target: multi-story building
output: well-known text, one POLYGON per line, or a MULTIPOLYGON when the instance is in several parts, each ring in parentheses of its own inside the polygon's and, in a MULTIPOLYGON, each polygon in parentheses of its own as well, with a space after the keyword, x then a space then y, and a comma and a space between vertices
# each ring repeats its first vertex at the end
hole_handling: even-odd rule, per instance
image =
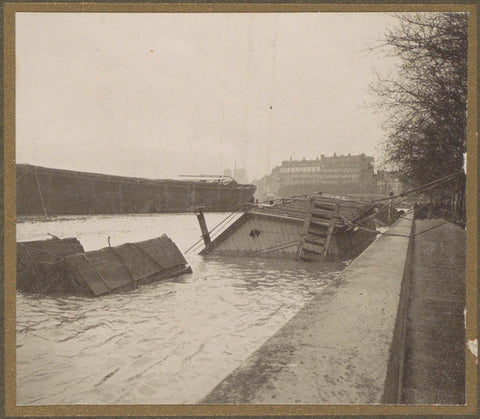
POLYGON ((331 157, 326 157, 322 155, 320 159, 310 160, 295 160, 283 161, 280 166, 275 167, 270 174, 253 182, 257 187, 255 197, 261 201, 284 197, 320 192, 332 194, 342 194, 372 198, 399 194, 405 190, 405 186, 400 180, 399 172, 378 171, 374 174, 374 158, 363 154, 352 156, 339 156, 335 155, 331 157))
POLYGON ((375 194, 376 190, 376 181, 374 171, 374 158, 364 154, 358 155, 338 156, 335 154, 331 157, 325 157, 324 155, 314 160, 295 160, 283 161, 278 169, 278 182, 279 186, 278 195, 282 197, 320 192, 335 194, 343 194, 362 195, 375 194))

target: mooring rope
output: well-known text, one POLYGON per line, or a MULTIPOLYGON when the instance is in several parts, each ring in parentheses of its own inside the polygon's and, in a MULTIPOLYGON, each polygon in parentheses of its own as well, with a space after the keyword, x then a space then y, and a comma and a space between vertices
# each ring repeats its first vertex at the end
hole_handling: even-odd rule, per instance
MULTIPOLYGON (((362 222, 375 217, 389 210, 393 207, 399 205, 403 202, 408 199, 409 195, 421 193, 437 187, 443 183, 453 179, 463 173, 462 171, 458 171, 420 186, 393 196, 381 198, 370 201, 370 203, 374 204, 378 202, 389 201, 392 203, 386 206, 375 213, 361 220, 362 222), (399 201, 397 201, 398 198, 403 198, 399 201)), ((349 221, 341 216, 339 218, 345 223, 343 224, 366 231, 381 235, 385 235, 405 237, 409 237, 411 236, 391 233, 381 232, 363 227, 349 221)), ((275 205, 288 202, 297 198, 307 197, 307 195, 301 195, 290 198, 274 200, 275 205)), ((237 212, 233 212, 224 219, 208 232, 208 235, 212 233, 236 213, 237 212)), ((203 239, 202 237, 185 251, 185 254, 199 246, 203 239)), ((449 222, 446 222, 423 231, 416 234, 413 237, 438 227, 449 222)), ((421 209, 429 205, 428 204, 417 207, 413 211, 421 209)), ((405 215, 411 213, 410 209, 405 215)))
MULTIPOLYGON (((207 233, 210 234, 214 232, 219 226, 223 224, 230 218, 234 215, 237 214, 237 211, 233 211, 235 212, 230 213, 227 217, 222 220, 207 233)), ((202 242, 203 238, 203 236, 200 236, 202 237, 198 240, 191 246, 185 251, 185 255, 187 253, 202 242)))
POLYGON ((408 195, 412 193, 417 193, 432 189, 440 185, 440 184, 448 181, 463 173, 463 171, 459 171, 452 174, 443 177, 420 186, 406 191, 396 195, 389 197, 380 198, 372 201, 373 202, 379 202, 389 200, 408 195))
POLYGON ((224 219, 211 229, 208 233, 210 234, 214 232, 220 225, 226 222, 226 220, 227 220, 237 213, 238 212, 232 212, 224 219))
POLYGON ((451 223, 447 221, 443 223, 437 225, 421 231, 420 232, 413 235, 412 237, 415 237, 426 232, 434 229, 444 225, 447 224, 451 223))
MULTIPOLYGON (((446 221, 442 223, 421 231, 410 236, 410 235, 397 234, 393 233, 382 232, 357 225, 356 225, 341 217, 344 221, 352 227, 358 229, 369 232, 377 234, 377 235, 396 236, 409 238, 410 237, 415 237, 420 235, 426 232, 450 223, 449 221, 446 221)), ((402 217, 399 218, 406 219, 412 221, 414 221, 414 219, 409 219, 402 217)), ((422 208, 427 206, 429 205, 424 205, 426 206, 420 207, 422 208)))

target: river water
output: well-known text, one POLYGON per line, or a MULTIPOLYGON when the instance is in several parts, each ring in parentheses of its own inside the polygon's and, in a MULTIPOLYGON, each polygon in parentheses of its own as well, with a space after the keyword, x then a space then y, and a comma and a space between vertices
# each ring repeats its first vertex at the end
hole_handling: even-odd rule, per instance
MULTIPOLYGON (((290 260, 206 257, 189 252, 186 257, 194 272, 175 279, 143 286, 135 291, 96 298, 56 297, 17 294, 17 405, 98 404, 173 404, 196 403, 209 392, 332 280, 345 265, 336 263, 312 264, 290 260)), ((200 233, 196 218, 193 214, 159 214, 153 215, 68 217, 44 221, 17 223, 17 241, 48 239, 49 233, 62 238, 77 237, 87 251, 107 247, 109 235, 112 246, 149 239, 166 233, 184 253, 199 237, 200 233)), ((210 212, 205 218, 210 229, 228 214, 210 212)))

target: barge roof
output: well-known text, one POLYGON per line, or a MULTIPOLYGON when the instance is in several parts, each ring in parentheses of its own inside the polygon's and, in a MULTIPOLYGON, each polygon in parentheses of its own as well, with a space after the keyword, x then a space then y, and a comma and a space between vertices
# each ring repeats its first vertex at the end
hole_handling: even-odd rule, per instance
POLYGON ((328 225, 332 212, 337 204, 339 207, 339 213, 335 223, 335 228, 340 228, 354 222, 375 207, 375 204, 369 201, 363 201, 347 199, 334 198, 315 194, 281 199, 274 201, 270 204, 247 204, 245 213, 268 216, 303 221, 309 215, 311 210, 309 208, 311 199, 314 199, 314 213, 317 217, 320 224, 328 225), (322 219, 326 220, 323 223, 322 219))

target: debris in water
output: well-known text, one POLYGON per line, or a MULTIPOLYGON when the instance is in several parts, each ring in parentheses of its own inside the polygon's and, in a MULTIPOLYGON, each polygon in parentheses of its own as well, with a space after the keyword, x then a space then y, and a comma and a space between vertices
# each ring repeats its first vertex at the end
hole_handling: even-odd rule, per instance
POLYGON ((75 238, 60 239, 55 237, 47 240, 26 242, 17 242, 17 289, 23 292, 32 293, 73 295, 94 296, 135 289, 140 285, 178 276, 192 272, 191 268, 174 242, 164 234, 160 237, 136 243, 127 243, 116 247, 109 246, 99 250, 85 252, 79 241, 75 238))

